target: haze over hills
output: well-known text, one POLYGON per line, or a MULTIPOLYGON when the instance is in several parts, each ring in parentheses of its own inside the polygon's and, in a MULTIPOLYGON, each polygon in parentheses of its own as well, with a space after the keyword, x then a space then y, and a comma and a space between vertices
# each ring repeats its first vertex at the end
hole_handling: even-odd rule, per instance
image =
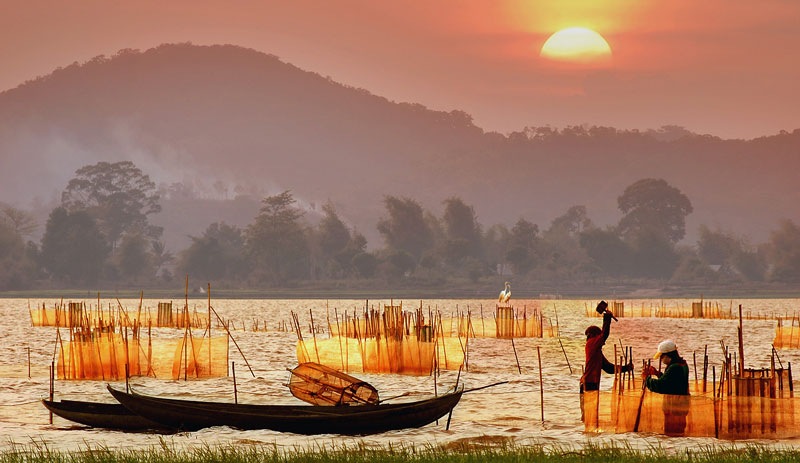
MULTIPOLYGON (((379 246, 375 223, 383 212, 382 197, 386 194, 411 196, 438 214, 443 199, 456 195, 474 205, 480 222, 486 226, 499 222, 512 223, 522 215, 543 227, 573 204, 585 204, 595 223, 614 223, 620 216, 615 200, 628 184, 645 177, 663 178, 690 197, 695 210, 686 223, 690 241, 699 223, 718 225, 762 241, 780 218, 800 219, 800 190, 795 182, 800 160, 800 130, 749 140, 726 140, 673 129, 643 133, 604 128, 532 129, 506 135, 486 132, 474 125, 467 113, 432 111, 419 104, 398 103, 291 66, 274 56, 235 46, 165 45, 143 52, 124 50, 117 55, 65 67, 0 94, 0 201, 26 204, 35 196, 49 197, 63 189, 78 167, 101 160, 132 160, 159 183, 201 179, 209 185, 218 180, 266 195, 288 189, 309 205, 333 200, 342 215, 370 239, 372 246, 379 246)), ((189 234, 198 235, 207 224, 222 219, 244 226, 257 212, 257 203, 240 203, 234 208, 192 201, 168 204, 153 222, 165 226, 165 240, 173 250, 189 234)))

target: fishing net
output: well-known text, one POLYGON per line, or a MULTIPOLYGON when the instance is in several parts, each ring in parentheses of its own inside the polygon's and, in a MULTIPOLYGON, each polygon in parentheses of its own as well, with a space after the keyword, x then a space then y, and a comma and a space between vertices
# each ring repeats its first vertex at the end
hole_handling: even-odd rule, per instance
POLYGON ((202 378, 227 376, 228 354, 228 336, 195 338, 190 335, 183 338, 171 339, 142 339, 135 335, 129 337, 127 332, 122 334, 107 330, 96 329, 88 331, 72 333, 70 341, 58 340, 57 373, 59 379, 113 380, 125 378, 127 364, 129 376, 149 376, 162 379, 202 378))
POLYGON ((720 399, 701 395, 681 396, 658 394, 648 391, 636 391, 628 390, 621 393, 592 391, 584 394, 584 423, 586 432, 610 432, 614 433, 639 432, 662 434, 673 436, 717 437, 727 439, 776 438, 788 438, 797 436, 800 432, 797 427, 800 422, 800 408, 795 397, 778 398, 735 396, 724 396, 720 399))
POLYGON ((583 394, 582 401, 584 423, 586 432, 646 432, 676 436, 718 437, 729 439, 764 438, 781 438, 792 437, 800 433, 794 427, 800 423, 800 410, 793 395, 790 369, 779 368, 761 369, 742 369, 741 373, 734 374, 735 369, 730 367, 731 363, 725 363, 722 369, 719 381, 699 378, 689 381, 689 396, 682 396, 659 394, 643 389, 642 380, 629 373, 615 375, 611 391, 591 391, 583 394))
POLYGON ((288 386, 293 395, 302 400, 315 405, 348 405, 375 404, 379 403, 378 391, 371 385, 363 381, 320 364, 308 362, 299 365, 291 371, 291 377, 288 386))
POLYGON ((782 322, 779 318, 773 343, 773 347, 780 349, 796 349, 800 348, 800 326, 795 325, 793 318, 790 326, 782 326, 782 322))
POLYGON ((439 337, 434 340, 422 340, 415 336, 404 336, 399 339, 385 336, 365 339, 338 336, 326 339, 313 339, 299 340, 297 346, 298 363, 314 362, 345 371, 356 371, 374 373, 394 373, 410 375, 429 375, 433 371, 441 369, 458 370, 464 362, 464 346, 460 338, 439 337))

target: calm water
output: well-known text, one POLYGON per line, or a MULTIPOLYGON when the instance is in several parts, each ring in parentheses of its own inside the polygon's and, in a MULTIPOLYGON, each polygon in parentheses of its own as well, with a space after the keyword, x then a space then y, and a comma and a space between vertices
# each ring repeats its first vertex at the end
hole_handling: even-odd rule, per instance
MULTIPOLYGON (((0 449, 16 444, 44 444, 57 449, 78 449, 95 444, 117 449, 159 445, 159 438, 180 447, 201 444, 258 443, 283 446, 334 445, 361 442, 369 443, 442 444, 472 440, 487 441, 513 439, 519 443, 582 444, 586 442, 624 442, 635 447, 657 445, 673 449, 720 442, 704 438, 674 438, 629 434, 596 436, 583 434, 577 392, 583 357, 584 331, 587 325, 600 323, 600 319, 584 317, 585 303, 593 307, 597 301, 571 300, 514 300, 515 307, 541 307, 551 319, 557 307, 563 343, 572 366, 571 374, 557 339, 515 339, 522 375, 518 372, 510 340, 478 339, 470 342, 470 371, 461 375, 467 388, 508 380, 509 384, 465 395, 454 411, 449 432, 442 422, 419 429, 397 431, 361 438, 344 438, 337 436, 310 437, 266 431, 240 431, 224 427, 164 436, 89 429, 55 417, 53 425, 48 424, 48 413, 38 400, 48 394, 48 366, 52 358, 56 329, 30 326, 28 300, 0 299, 0 330, 3 334, 0 353, 0 449), (540 417, 540 387, 536 348, 541 348, 544 383, 545 422, 540 417), (28 379, 27 348, 31 351, 32 377, 28 379)), ((213 305, 220 315, 250 327, 252 318, 267 319, 271 332, 234 331, 234 335, 254 368, 256 377, 251 377, 232 342, 230 358, 235 361, 240 402, 280 404, 298 403, 284 385, 289 378, 286 369, 296 366, 295 334, 275 330, 279 322, 288 320, 290 311, 298 312, 303 321, 311 308, 317 321, 325 319, 325 300, 213 300, 213 305)), ((666 338, 674 339, 684 357, 690 362, 695 349, 701 359, 703 346, 707 343, 711 362, 719 367, 721 359, 720 339, 730 346, 736 346, 736 320, 625 318, 614 324, 605 352, 610 359, 613 355, 613 342, 633 346, 636 361, 653 354, 657 343, 666 338)), ((233 402, 233 378, 224 378, 183 382, 134 377, 130 383, 140 391, 153 394, 184 395, 233 402)), ((434 393, 432 377, 355 374, 376 386, 384 398, 410 391, 415 399, 434 393)), ((747 366, 768 366, 775 321, 745 321, 745 355, 747 366)), ((56 398, 113 402, 102 381, 56 381, 56 398)), ((799 299, 718 300, 724 306, 743 304, 746 310, 784 313, 800 309, 799 299)), ((475 317, 482 303, 487 316, 495 306, 493 300, 426 300, 423 305, 442 310, 444 318, 457 309, 469 308, 475 317)), ((363 307, 362 300, 329 300, 330 312, 363 307)), ((800 350, 780 350, 782 361, 800 365, 800 350)), ((446 372, 439 378, 439 391, 455 385, 456 372, 446 372)), ((667 307, 687 306, 690 300, 665 300, 667 307)), ((30 300, 30 304, 53 306, 54 300, 30 300)), ((122 300, 122 304, 130 309, 138 307, 138 300, 122 300)), ((198 311, 205 309, 205 300, 190 301, 190 308, 196 304, 198 311)), ((611 388, 612 378, 605 376, 600 387, 611 388)), ((419 300, 406 300, 405 307, 419 306, 419 300)), ((800 446, 799 441, 780 441, 781 445, 800 446)), ((639 300, 625 304, 649 305, 651 301, 639 300)), ((157 300, 145 300, 145 306, 156 307, 157 300)), ((163 330, 158 335, 175 335, 173 330, 163 330)), ((369 301, 377 306, 385 301, 369 301)))

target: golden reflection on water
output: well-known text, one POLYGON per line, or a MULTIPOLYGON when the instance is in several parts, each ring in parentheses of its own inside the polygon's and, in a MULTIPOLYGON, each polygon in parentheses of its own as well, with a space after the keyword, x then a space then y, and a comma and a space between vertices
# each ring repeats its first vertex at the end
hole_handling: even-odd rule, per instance
MULTIPOLYGON (((514 341, 523 374, 519 374, 510 340, 478 338, 470 341, 470 368, 460 378, 469 388, 506 380, 509 384, 465 395, 454 411, 449 432, 443 422, 418 429, 402 430, 354 439, 331 435, 310 437, 266 431, 241 431, 224 427, 165 436, 84 428, 55 416, 53 425, 48 424, 48 413, 38 400, 48 394, 48 367, 52 359, 56 330, 48 327, 31 328, 26 299, 0 299, 0 330, 3 334, 0 350, 0 435, 6 437, 0 444, 4 450, 15 444, 44 444, 55 449, 77 449, 93 445, 127 449, 159 444, 160 438, 178 446, 237 443, 288 446, 401 443, 411 445, 504 442, 580 445, 588 441, 603 443, 614 442, 646 448, 656 444, 669 449, 718 443, 712 438, 672 438, 650 435, 589 435, 582 433, 577 386, 581 372, 585 328, 601 319, 584 317, 586 303, 592 306, 598 301, 572 300, 513 300, 515 308, 539 307, 554 320, 556 306, 564 346, 573 370, 571 375, 557 338, 521 338, 514 341), (540 386, 536 350, 541 347, 544 388, 544 423, 540 414, 540 386), (28 379, 27 349, 30 348, 32 378, 28 379)), ((269 332, 233 331, 256 374, 253 378, 231 342, 230 359, 236 363, 239 402, 281 404, 298 403, 285 386, 289 374, 286 369, 296 366, 295 333, 277 331, 278 323, 288 320, 293 309, 305 323, 312 308, 316 323, 326 324, 326 300, 212 300, 220 315, 251 327, 252 319, 267 320, 269 332)), ((682 355, 691 363, 693 350, 701 360, 703 347, 707 344, 711 365, 721 366, 720 339, 730 346, 736 346, 736 320, 621 318, 613 327, 604 353, 613 358, 613 344, 632 345, 637 365, 642 358, 651 358, 659 341, 669 338, 676 342, 682 355)), ((231 377, 186 382, 133 377, 131 385, 143 392, 233 402, 233 382, 231 377)), ((378 388, 383 398, 410 392, 414 400, 434 393, 434 378, 354 373, 378 388)), ((776 322, 761 320, 744 321, 746 365, 767 366, 776 322)), ((55 398, 112 402, 103 381, 57 381, 55 398)), ((799 299, 742 299, 713 301, 724 305, 739 304, 754 312, 792 312, 800 309, 799 299)), ((494 300, 424 300, 423 307, 441 310, 444 318, 457 310, 469 309, 476 317, 481 307, 488 318, 494 309, 494 300)), ((364 300, 329 300, 331 318, 335 306, 339 313, 363 310, 364 300)), ((457 372, 442 373, 436 388, 441 391, 454 386, 457 372)), ((781 361, 800 365, 800 350, 780 350, 781 361)), ((190 308, 205 311, 205 300, 190 300, 190 308)), ((692 300, 664 300, 666 306, 688 305, 692 300)), ((175 330, 154 330, 154 335, 176 337, 175 330)), ((129 309, 138 307, 139 300, 122 300, 122 304, 129 309)), ((52 306, 56 300, 30 300, 31 304, 52 306)), ((609 389, 613 378, 604 375, 600 388, 609 389)), ((659 304, 663 301, 636 300, 627 304, 659 304)), ((420 300, 406 300, 405 307, 418 307, 420 300)), ((144 300, 145 306, 155 307, 158 300, 144 300)), ((369 301, 377 307, 390 301, 369 301)), ((794 441, 783 441, 781 445, 799 445, 794 441)))

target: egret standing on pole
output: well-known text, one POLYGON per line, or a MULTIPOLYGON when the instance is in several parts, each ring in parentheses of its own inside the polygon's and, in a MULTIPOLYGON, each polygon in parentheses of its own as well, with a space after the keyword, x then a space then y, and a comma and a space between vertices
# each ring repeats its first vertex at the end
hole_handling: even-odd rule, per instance
POLYGON ((510 299, 511 295, 510 282, 505 282, 505 288, 504 290, 500 292, 499 296, 498 301, 502 303, 508 303, 510 299))

